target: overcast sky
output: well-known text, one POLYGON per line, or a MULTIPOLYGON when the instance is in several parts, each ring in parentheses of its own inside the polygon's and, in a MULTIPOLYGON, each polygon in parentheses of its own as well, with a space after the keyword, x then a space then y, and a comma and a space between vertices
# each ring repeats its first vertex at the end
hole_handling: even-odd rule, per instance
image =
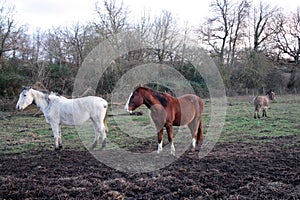
MULTIPOLYGON (((40 28, 45 30, 52 27, 61 25, 63 26, 73 24, 77 22, 85 22, 92 21, 95 17, 95 2, 98 0, 76 0, 72 1, 68 0, 9 0, 8 3, 15 5, 16 17, 19 23, 29 25, 30 29, 32 30, 40 28)), ((137 0, 123 0, 124 5, 128 7, 130 14, 133 18, 143 12, 144 9, 149 9, 150 7, 152 13, 158 13, 162 10, 170 10, 174 16, 179 18, 181 22, 188 21, 190 25, 197 25, 204 17, 209 15, 209 4, 212 0, 137 0)), ((300 6, 300 2, 297 0, 263 0, 265 2, 282 7, 288 11, 296 11, 297 6, 300 6)))

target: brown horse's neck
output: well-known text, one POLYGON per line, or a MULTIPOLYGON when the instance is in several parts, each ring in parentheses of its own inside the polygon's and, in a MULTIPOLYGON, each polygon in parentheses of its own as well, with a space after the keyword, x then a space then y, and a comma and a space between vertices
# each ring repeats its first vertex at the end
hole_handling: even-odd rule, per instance
POLYGON ((143 98, 143 104, 146 105, 146 106, 149 110, 155 103, 155 99, 150 95, 148 91, 144 91, 144 89, 141 93, 141 94, 143 98))
POLYGON ((150 90, 143 90, 142 93, 141 93, 144 100, 144 103, 149 110, 153 105, 157 104, 161 104, 161 103, 158 99, 154 97, 155 95, 154 96, 154 91, 150 90))

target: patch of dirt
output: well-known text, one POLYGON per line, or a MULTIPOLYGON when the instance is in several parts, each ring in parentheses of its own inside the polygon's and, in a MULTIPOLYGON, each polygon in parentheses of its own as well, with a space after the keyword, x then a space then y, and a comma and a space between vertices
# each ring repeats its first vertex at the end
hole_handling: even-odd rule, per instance
POLYGON ((0 199, 70 199, 74 198, 87 199, 207 199, 300 199, 300 193, 300 146, 296 136, 281 137, 276 143, 267 143, 263 146, 257 146, 241 143, 217 144, 209 155, 201 159, 197 159, 195 155, 185 154, 169 166, 153 172, 131 175, 119 172, 106 166, 98 161, 87 151, 63 150, 59 152, 51 151, 35 151, 16 154, 0 154, 0 199))

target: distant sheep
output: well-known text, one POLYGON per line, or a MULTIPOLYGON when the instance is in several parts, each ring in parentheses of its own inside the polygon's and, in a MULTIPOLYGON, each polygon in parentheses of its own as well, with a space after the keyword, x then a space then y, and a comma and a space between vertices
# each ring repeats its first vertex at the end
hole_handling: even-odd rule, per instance
POLYGON ((271 90, 269 90, 266 94, 266 96, 257 96, 253 99, 254 109, 254 118, 260 118, 259 113, 259 112, 262 107, 262 117, 267 117, 267 110, 269 106, 270 100, 274 100, 275 98, 275 93, 271 90))

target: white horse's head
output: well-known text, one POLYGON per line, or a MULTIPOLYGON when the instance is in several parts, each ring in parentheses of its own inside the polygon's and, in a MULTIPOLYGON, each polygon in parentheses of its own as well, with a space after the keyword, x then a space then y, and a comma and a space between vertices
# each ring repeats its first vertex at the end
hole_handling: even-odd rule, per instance
POLYGON ((23 110, 28 106, 33 103, 34 99, 32 94, 32 90, 31 87, 24 87, 24 88, 20 94, 19 97, 18 101, 16 105, 16 109, 21 110, 23 110))

